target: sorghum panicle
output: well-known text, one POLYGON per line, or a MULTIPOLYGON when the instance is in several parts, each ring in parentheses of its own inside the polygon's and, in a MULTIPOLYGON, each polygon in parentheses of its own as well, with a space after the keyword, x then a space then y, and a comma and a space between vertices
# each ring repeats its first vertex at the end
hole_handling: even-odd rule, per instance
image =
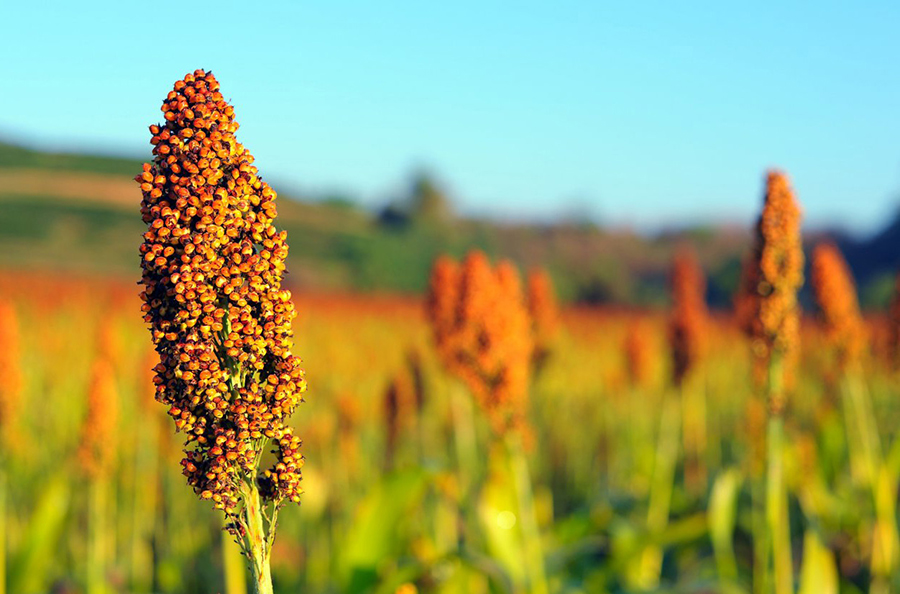
POLYGON ((113 317, 109 315, 103 315, 99 323, 97 338, 96 356, 107 361, 115 370, 121 367, 122 340, 116 330, 113 317))
POLYGON ((238 505, 241 480, 257 480, 264 501, 299 501, 302 459, 300 440, 286 423, 307 387, 298 357, 293 356, 291 323, 295 314, 290 292, 281 288, 287 255, 286 232, 275 230, 276 194, 259 176, 252 155, 234 138, 238 127, 232 106, 226 103, 212 74, 198 70, 175 83, 161 107, 166 123, 150 126, 154 158, 136 178, 143 192, 142 217, 148 227, 140 252, 142 257, 143 309, 161 363, 156 368, 156 400, 167 405, 178 429, 187 437, 183 471, 196 493, 230 513, 238 505), (274 442, 276 459, 272 467, 256 474, 261 452, 274 442))
POLYGON ((20 357, 20 347, 19 326, 16 312, 11 303, 0 301, 0 447, 5 448, 16 425, 16 421, 20 406, 23 387, 23 380, 20 357))
POLYGON ((415 379, 405 366, 401 370, 393 375, 384 392, 383 407, 386 447, 386 467, 392 467, 393 458, 402 430, 407 428, 410 423, 415 417, 418 407, 418 396, 415 383, 415 379))
POLYGON ((680 384, 702 355, 705 345, 707 325, 707 311, 705 299, 705 277, 693 251, 685 248, 676 253, 673 263, 671 279, 671 292, 673 304, 669 325, 669 336, 673 359, 673 376, 676 384, 680 384))
POLYGON ((426 404, 426 393, 424 375, 422 365, 421 356, 417 350, 411 350, 407 352, 406 361, 406 368, 412 383, 412 387, 414 396, 415 412, 417 415, 421 415, 426 404))
MULTIPOLYGON (((785 174, 771 170, 767 176, 763 210, 757 225, 753 250, 744 267, 740 290, 742 294, 736 301, 737 313, 745 331, 751 339, 752 349, 757 361, 757 370, 764 368, 775 355, 785 363, 785 375, 789 378, 798 353, 800 313, 796 295, 803 282, 804 255, 802 250, 800 229, 801 213, 785 174)), ((777 414, 784 406, 784 394, 775 394, 769 404, 770 410, 777 414)))
POLYGON ((115 460, 115 454, 118 448, 115 442, 118 420, 118 391, 112 365, 104 358, 95 361, 91 371, 87 396, 87 410, 82 430, 79 454, 80 464, 87 475, 94 478, 108 475, 115 460))
POLYGON ((811 268, 811 280, 823 327, 832 344, 837 348, 839 361, 842 367, 858 361, 868 342, 868 332, 860 312, 854 281, 844 258, 836 246, 830 243, 824 243, 816 246, 813 254, 811 268))
POLYGON ((631 385, 641 389, 645 388, 651 383, 654 354, 647 324, 638 318, 635 318, 628 323, 623 343, 626 367, 631 385))
POLYGON ((444 363, 452 372, 456 372, 456 363, 452 348, 452 343, 450 339, 456 326, 456 319, 460 274, 459 265, 454 260, 447 256, 440 256, 433 265, 425 300, 426 311, 432 330, 437 350, 444 363))
POLYGON ((472 251, 460 267, 447 258, 439 258, 433 269, 426 304, 439 354, 447 368, 464 381, 488 416, 497 432, 501 434, 513 427, 525 428, 524 422, 532 347, 531 325, 524 302, 518 274, 510 262, 501 262, 493 269, 484 253, 472 251))
POLYGON ((559 324, 559 313, 552 282, 548 273, 542 269, 534 269, 529 272, 527 280, 527 304, 532 323, 534 342, 534 351, 533 360, 536 365, 542 364, 549 355, 559 324))

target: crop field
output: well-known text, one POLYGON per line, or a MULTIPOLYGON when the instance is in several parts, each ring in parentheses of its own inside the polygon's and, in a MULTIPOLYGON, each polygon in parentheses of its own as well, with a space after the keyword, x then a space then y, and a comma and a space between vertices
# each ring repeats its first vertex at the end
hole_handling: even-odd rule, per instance
MULTIPOLYGON (((537 592, 527 558, 538 554, 550 592, 750 592, 764 496, 760 494, 765 454, 765 404, 754 391, 751 349, 729 312, 714 313, 707 331, 708 345, 689 384, 674 385, 667 313, 605 308, 562 308, 542 365, 529 375, 521 457, 527 469, 523 486, 520 467, 466 387, 440 363, 422 299, 400 296, 298 293, 294 333, 310 387, 291 424, 303 441, 303 503, 283 509, 271 560, 273 583, 282 592, 537 592)), ((76 591, 95 578, 106 592, 246 592, 243 560, 212 506, 191 494, 180 471, 182 436, 153 397, 153 356, 134 286, 128 282, 22 273, 1 275, 4 413, 17 421, 5 424, 4 494, 9 592, 76 591), (93 430, 109 462, 102 474, 92 473, 83 456, 93 430), (99 390, 105 412, 117 419, 111 431, 90 424, 88 408, 99 390), (111 375, 98 386, 98 364, 111 375)), ((816 317, 803 319, 797 371, 785 405, 783 459, 793 579, 801 592, 892 591, 897 560, 896 494, 900 470, 898 385, 885 331, 887 316, 866 323, 874 330, 856 372, 840 373, 835 350, 816 317)))

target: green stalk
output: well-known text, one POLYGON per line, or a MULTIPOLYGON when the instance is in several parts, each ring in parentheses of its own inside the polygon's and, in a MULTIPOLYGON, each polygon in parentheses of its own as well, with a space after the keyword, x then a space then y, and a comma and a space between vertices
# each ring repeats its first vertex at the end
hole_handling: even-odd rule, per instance
POLYGON ((709 534, 712 544, 719 578, 720 588, 724 590, 732 588, 738 576, 738 570, 737 561, 734 549, 734 532, 736 521, 739 491, 741 486, 741 473, 736 469, 732 468, 718 475, 713 484, 709 499, 707 513, 709 534))
POLYGON ((460 487, 460 492, 469 496, 471 485, 469 480, 477 466, 477 454, 476 433, 474 423, 474 414, 470 396, 460 389, 454 388, 451 395, 451 404, 454 433, 454 442, 458 464, 460 487))
POLYGON ((506 444, 513 476, 521 519, 525 551, 526 571, 528 575, 531 594, 548 594, 549 590, 546 577, 543 550, 534 505, 530 474, 518 434, 511 431, 506 437, 506 444))
MULTIPOLYGON (((679 451, 679 439, 681 402, 674 398, 667 398, 663 406, 660 417, 660 427, 647 516, 647 529, 650 536, 654 541, 665 529, 668 524, 675 479, 675 473, 679 451)), ((639 579, 641 587, 645 589, 656 589, 659 584, 663 554, 661 547, 657 544, 650 544, 644 549, 641 559, 639 579)))
POLYGON ((783 420, 780 415, 772 415, 768 422, 767 434, 768 438, 768 466, 766 500, 766 515, 769 533, 769 540, 772 546, 774 573, 774 590, 776 594, 791 594, 793 590, 793 570, 791 553, 787 497, 784 481, 783 462, 784 437, 783 420))
MULTIPOLYGON (((772 546, 774 577, 774 593, 779 594, 792 594, 794 590, 789 518, 786 487, 784 481, 783 455, 784 449, 784 428, 781 410, 770 410, 767 431, 767 454, 766 515, 768 530, 767 540, 772 546)), ((769 403, 783 398, 784 373, 783 356, 777 352, 772 355, 769 365, 769 403)))
POLYGON ((681 385, 682 417, 683 428, 682 432, 685 484, 688 492, 694 495, 703 495, 707 486, 707 474, 705 462, 707 443, 707 411, 705 394, 691 378, 685 378, 681 385))
POLYGON ((132 513, 131 571, 132 588, 135 593, 151 592, 152 588, 154 562, 151 543, 156 517, 158 480, 157 474, 158 464, 158 450, 156 440, 156 422, 139 427, 138 442, 135 454, 134 475, 134 497, 132 513))
POLYGON ((0 594, 6 594, 6 585, 7 581, 6 574, 6 551, 7 529, 6 523, 7 503, 7 485, 5 468, 2 460, 0 460, 0 594))
POLYGON ((244 520, 246 524, 246 534, 244 538, 244 548, 249 557, 254 594, 273 594, 269 561, 270 541, 264 526, 259 491, 253 479, 243 482, 242 492, 244 503, 244 520))
POLYGON ((471 396, 454 386, 450 395, 454 438, 457 462, 457 474, 459 489, 459 495, 457 503, 457 547, 462 545, 466 536, 466 532, 472 521, 473 506, 467 502, 477 501, 476 492, 480 479, 475 477, 480 477, 480 470, 478 465, 477 440, 471 396))
POLYGON ((849 446, 864 469, 862 473, 871 492, 875 515, 875 522, 872 535, 872 554, 870 568, 874 577, 872 591, 889 592, 890 575, 893 575, 900 547, 900 536, 897 529, 895 508, 896 494, 896 484, 885 464, 877 426, 869 394, 861 380, 859 368, 852 368, 845 373, 843 384, 844 392, 851 405, 856 429, 859 439, 850 441, 849 446))
POLYGON ((108 512, 107 482, 105 477, 93 477, 89 483, 89 502, 88 533, 89 531, 87 570, 87 594, 105 594, 107 590, 105 582, 107 543, 107 531, 106 520, 108 512))
MULTIPOLYGON (((708 431, 705 463, 708 469, 716 469, 721 467, 723 463, 722 444, 722 429, 724 412, 715 406, 711 407, 707 406, 707 421, 708 431)), ((708 396, 711 392, 708 375, 704 372, 698 389, 703 392, 703 399, 705 403, 708 399, 708 396)))
POLYGON ((760 477, 754 479, 751 487, 752 509, 753 564, 752 588, 753 594, 769 594, 770 590, 769 583, 769 554, 770 546, 768 540, 768 529, 765 511, 765 485, 760 477))
POLYGON ((854 373, 845 373, 843 380, 844 393, 849 401, 852 419, 848 418, 847 423, 853 422, 857 439, 850 440, 849 447, 853 450, 861 468, 861 474, 870 489, 875 483, 882 456, 881 447, 868 396, 854 373))

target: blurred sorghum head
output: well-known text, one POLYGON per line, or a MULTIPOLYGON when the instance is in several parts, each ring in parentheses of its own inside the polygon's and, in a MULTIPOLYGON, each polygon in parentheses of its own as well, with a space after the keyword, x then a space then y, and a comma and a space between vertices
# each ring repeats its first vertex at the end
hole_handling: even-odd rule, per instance
POLYGON ((673 360, 673 379, 679 385, 701 357, 705 344, 707 328, 707 311, 705 299, 706 282, 703 272, 693 251, 683 247, 676 254, 672 265, 671 280, 672 310, 669 325, 669 336, 673 360))
MULTIPOLYGON (((798 353, 800 316, 797 293, 803 282, 804 258, 801 241, 801 213, 785 174, 771 170, 767 176, 763 209, 757 225, 753 250, 744 267, 736 309, 743 328, 750 338, 753 352, 757 360, 757 374, 776 356, 785 364, 784 373, 789 379, 798 353)), ((784 404, 784 395, 773 393, 769 407, 774 412, 780 412, 784 404)))
POLYGON ((431 323, 438 352, 447 368, 465 382, 487 414, 495 430, 502 434, 512 427, 527 428, 524 423, 532 348, 531 323, 525 305, 518 273, 510 262, 501 262, 494 268, 483 253, 474 250, 468 254, 461 266, 446 257, 439 258, 434 265, 426 301, 427 314, 431 323))
POLYGON ((854 281, 846 261, 836 246, 830 243, 823 243, 816 246, 812 256, 811 273, 811 280, 820 315, 820 319, 829 339, 838 351, 839 363, 843 366, 857 361, 864 350, 868 340, 868 333, 860 312, 854 281))
POLYGON ((529 272, 527 279, 527 299, 528 311, 531 317, 534 343, 533 363, 537 366, 542 366, 552 350, 552 344, 558 330, 559 322, 559 312, 551 278, 545 269, 534 269, 529 272))
POLYGON ((100 477, 108 475, 114 462, 118 446, 115 442, 118 419, 118 391, 113 367, 108 360, 101 358, 96 360, 91 370, 87 398, 87 409, 82 431, 79 453, 79 459, 84 472, 91 477, 100 477))
POLYGON ((11 303, 4 301, 0 301, 0 448, 6 449, 7 443, 16 425, 16 418, 19 411, 23 385, 23 379, 20 358, 19 324, 15 309, 11 303))

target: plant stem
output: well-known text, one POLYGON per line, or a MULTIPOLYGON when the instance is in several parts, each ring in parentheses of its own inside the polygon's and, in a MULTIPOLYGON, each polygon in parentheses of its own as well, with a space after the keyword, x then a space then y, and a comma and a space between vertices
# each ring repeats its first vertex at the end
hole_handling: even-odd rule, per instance
POLYGON ((766 502, 766 514, 769 531, 769 541, 772 545, 774 574, 774 590, 776 594, 791 594, 793 590, 793 575, 788 514, 783 472, 783 446, 784 442, 783 421, 780 415, 771 415, 768 424, 768 468, 766 502))
POLYGON ((6 524, 7 502, 7 486, 5 466, 0 458, 0 594, 6 594, 6 550, 7 528, 6 524))
MULTIPOLYGON (((664 531, 668 523, 675 478, 675 472, 679 450, 679 431, 681 423, 680 412, 681 402, 674 398, 667 398, 662 409, 660 417, 660 426, 647 517, 647 530, 653 542, 664 531)), ((663 553, 658 544, 650 544, 645 548, 641 558, 640 573, 640 587, 647 589, 655 589, 659 583, 663 553)))
POLYGON ((784 355, 778 352, 774 352, 769 362, 768 400, 769 404, 769 415, 767 427, 767 460, 766 501, 767 541, 771 547, 774 574, 773 586, 775 594, 793 594, 793 571, 790 534, 789 516, 783 466, 784 438, 783 404, 784 400, 784 355))
POLYGON ((105 582, 107 544, 106 524, 107 504, 107 483, 105 477, 95 477, 90 480, 89 487, 89 531, 87 577, 87 586, 86 590, 88 594, 104 594, 106 590, 105 582))
POLYGON ((684 466, 684 477, 686 490, 691 494, 697 496, 703 496, 707 487, 707 474, 705 462, 707 443, 707 418, 706 395, 699 385, 698 378, 686 377, 681 383, 682 419, 683 426, 682 431, 684 466))
POLYGON ((871 490, 875 515, 875 522, 872 534, 872 554, 870 568, 874 577, 872 590, 889 591, 888 583, 896 565, 900 547, 900 536, 897 531, 895 510, 896 492, 896 482, 885 465, 880 438, 870 396, 861 378, 863 372, 855 365, 845 372, 843 380, 845 399, 849 399, 857 428, 858 440, 848 440, 852 454, 857 450, 856 457, 861 460, 865 481, 871 490))
POLYGON ((245 550, 249 558, 254 594, 273 594, 269 562, 269 539, 263 523, 262 511, 258 488, 252 479, 243 483, 242 493, 244 501, 244 520, 246 524, 246 535, 244 539, 245 550))
POLYGON ((137 438, 138 442, 135 454, 134 475, 134 492, 132 517, 131 568, 132 588, 135 593, 152 592, 154 563, 152 545, 152 535, 157 516, 158 479, 157 475, 158 459, 158 451, 155 417, 154 422, 146 426, 139 427, 137 438))
POLYGON ((751 487, 752 512, 753 562, 752 587, 753 594, 767 594, 770 590, 768 583, 769 579, 769 554, 768 529, 765 511, 765 485, 761 478, 754 477, 751 487))
POLYGON ((458 498, 457 497, 456 541, 455 545, 459 548, 463 546, 468 535, 468 530, 472 523, 473 506, 469 502, 476 501, 476 490, 479 485, 480 469, 478 465, 477 440, 471 397, 455 385, 450 395, 451 413, 453 425, 454 443, 457 462, 458 498))
POLYGON ((454 389, 451 395, 451 409, 454 433, 454 438, 459 476, 460 492, 469 497, 471 487, 470 478, 477 467, 477 446, 476 432, 474 424, 473 410, 470 396, 460 389, 454 389))
POLYGON ((507 435, 506 443, 514 479, 524 540, 526 563, 531 594, 548 594, 549 591, 546 578, 542 546, 535 511, 530 476, 526 459, 523 453, 519 436, 512 431, 507 435))

